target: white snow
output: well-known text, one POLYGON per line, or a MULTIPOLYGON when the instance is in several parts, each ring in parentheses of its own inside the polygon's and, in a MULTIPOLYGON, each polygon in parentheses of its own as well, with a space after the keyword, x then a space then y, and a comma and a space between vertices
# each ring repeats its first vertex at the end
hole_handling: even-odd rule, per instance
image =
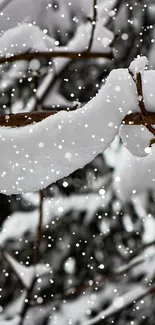
POLYGON ((145 126, 139 125, 140 126, 132 125, 121 125, 119 130, 119 134, 122 140, 124 145, 132 154, 132 155, 137 156, 143 157, 147 156, 148 153, 147 148, 149 148, 149 146, 150 142, 153 137, 153 136, 148 130, 145 126))
POLYGON ((148 64, 148 59, 144 56, 140 57, 139 55, 135 60, 132 61, 129 67, 129 69, 133 74, 133 75, 136 80, 136 74, 140 72, 142 74, 144 73, 145 69, 148 64))
POLYGON ((149 189, 155 189, 155 170, 154 166, 155 160, 155 147, 153 146, 150 154, 146 157, 136 157, 131 154, 123 145, 117 158, 116 167, 113 178, 114 182, 114 187, 118 195, 122 201, 128 201, 134 194, 134 196, 149 189), (119 182, 116 181, 119 177, 119 182))

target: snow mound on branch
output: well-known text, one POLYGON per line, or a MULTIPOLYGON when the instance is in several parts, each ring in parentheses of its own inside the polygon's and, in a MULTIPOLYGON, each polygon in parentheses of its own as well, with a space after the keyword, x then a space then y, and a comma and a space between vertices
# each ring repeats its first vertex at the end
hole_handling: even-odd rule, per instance
POLYGON ((148 156, 142 158, 133 156, 123 145, 120 152, 118 155, 117 160, 116 167, 113 178, 115 191, 122 201, 129 201, 132 196, 140 193, 145 191, 149 189, 155 189, 155 170, 154 166, 155 162, 155 147, 152 147, 151 152, 148 156))
POLYGON ((108 147, 118 132, 122 120, 129 110, 134 110, 137 102, 134 86, 134 82, 126 69, 120 69, 111 71, 106 83, 95 97, 83 107, 71 112, 66 112, 62 111, 53 116, 47 118, 39 123, 19 128, 14 128, 0 127, 0 150, 4 153, 5 161, 0 160, 0 173, 1 177, 0 190, 3 193, 9 194, 25 192, 32 192, 45 187, 68 175, 79 168, 81 168, 94 159, 97 155, 108 147))
POLYGON ((147 65, 148 65, 148 60, 145 56, 141 57, 139 56, 133 61, 132 61, 129 67, 129 71, 132 72, 133 75, 136 80, 136 74, 139 73, 143 74, 147 65))

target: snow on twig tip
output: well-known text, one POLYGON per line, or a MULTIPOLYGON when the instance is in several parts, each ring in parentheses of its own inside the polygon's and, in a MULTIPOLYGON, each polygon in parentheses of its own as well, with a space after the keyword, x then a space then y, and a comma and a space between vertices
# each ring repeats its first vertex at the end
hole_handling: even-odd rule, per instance
POLYGON ((148 65, 148 59, 144 56, 140 57, 142 56, 138 56, 134 61, 132 61, 129 67, 129 71, 133 74, 135 80, 136 78, 137 73, 139 73, 143 74, 145 70, 147 65, 148 65))

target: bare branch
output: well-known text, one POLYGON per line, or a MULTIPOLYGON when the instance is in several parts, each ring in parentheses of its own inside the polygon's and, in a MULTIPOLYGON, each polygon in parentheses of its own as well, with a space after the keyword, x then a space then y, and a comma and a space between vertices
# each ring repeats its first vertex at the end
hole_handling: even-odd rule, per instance
POLYGON ((102 58, 113 59, 114 57, 114 53, 112 48, 110 48, 105 52, 90 52, 86 51, 80 52, 59 51, 47 52, 31 52, 13 55, 8 57, 0 57, 0 64, 9 63, 16 61, 23 60, 29 61, 33 59, 43 59, 41 58, 47 59, 51 59, 57 57, 61 58, 80 59, 89 59, 102 58))

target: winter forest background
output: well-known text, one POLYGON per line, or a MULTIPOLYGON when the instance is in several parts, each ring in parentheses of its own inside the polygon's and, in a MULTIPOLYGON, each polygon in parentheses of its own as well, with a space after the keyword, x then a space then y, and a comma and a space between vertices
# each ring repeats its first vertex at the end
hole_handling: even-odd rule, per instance
MULTIPOLYGON (((93 324, 140 325, 153 325, 155 316, 154 294, 155 288, 155 183, 148 181, 148 171, 154 168, 155 154, 147 160, 136 160, 122 145, 118 136, 111 146, 82 169, 38 192, 8 196, 0 193, 0 325, 89 325, 93 324), (127 167, 126 161, 130 162, 127 167)), ((97 0, 0 0, 0 123, 6 114, 47 110, 66 110, 81 107, 93 97, 112 69, 127 68, 137 55, 146 55, 149 60, 149 68, 155 69, 155 0, 97 0), (9 53, 21 54, 21 60, 6 63, 1 57, 9 56, 9 53), (51 48, 55 51, 70 51, 68 56, 50 58, 49 52, 51 48), (30 57, 28 61, 26 56, 34 51, 44 52, 44 57, 30 57), (86 50, 86 55, 79 59, 78 54, 86 50)), ((5 160, 5 153, 1 153, 1 159, 5 160)))

